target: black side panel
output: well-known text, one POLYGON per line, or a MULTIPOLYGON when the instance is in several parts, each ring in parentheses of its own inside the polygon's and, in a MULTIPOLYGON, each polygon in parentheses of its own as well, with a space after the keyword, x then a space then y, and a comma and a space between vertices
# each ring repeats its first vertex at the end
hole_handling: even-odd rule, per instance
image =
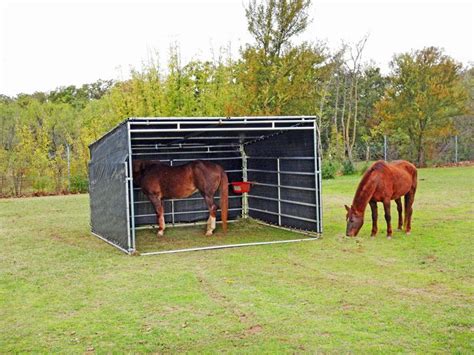
POLYGON ((92 232, 99 235, 114 244, 119 246, 125 250, 129 250, 128 239, 129 227, 128 223, 129 219, 127 214, 128 206, 126 179, 128 175, 126 162, 128 157, 128 143, 127 126, 123 124, 99 141, 90 146, 91 156, 91 160, 89 164, 89 186, 91 217, 91 226, 92 232))

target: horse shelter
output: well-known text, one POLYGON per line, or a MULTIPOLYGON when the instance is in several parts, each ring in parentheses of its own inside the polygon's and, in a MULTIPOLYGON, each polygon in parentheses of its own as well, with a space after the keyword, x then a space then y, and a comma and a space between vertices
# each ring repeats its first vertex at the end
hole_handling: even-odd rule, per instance
MULTIPOLYGON (((139 117, 127 119, 90 145, 89 182, 92 233, 126 253, 131 254, 137 251, 136 230, 156 225, 156 215, 153 207, 138 187, 133 184, 132 164, 134 160, 158 160, 173 166, 199 159, 213 161, 222 165, 228 174, 229 182, 234 183, 236 194, 229 185, 229 222, 242 218, 251 218, 263 223, 306 233, 305 238, 236 244, 209 246, 197 248, 142 253, 142 255, 194 250, 313 240, 322 233, 321 168, 321 158, 318 152, 318 128, 314 116, 278 116, 274 117, 139 117), (250 191, 238 194, 239 182, 250 183, 250 191)), ((165 221, 168 227, 204 223, 208 216, 208 211, 203 198, 197 193, 188 198, 165 200, 165 221)), ((217 205, 220 199, 216 196, 217 205)))

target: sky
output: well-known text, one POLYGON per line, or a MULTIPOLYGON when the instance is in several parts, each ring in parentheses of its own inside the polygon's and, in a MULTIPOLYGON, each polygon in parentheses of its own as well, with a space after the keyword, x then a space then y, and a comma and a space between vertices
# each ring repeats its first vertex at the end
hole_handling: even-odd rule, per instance
MULTIPOLYGON (((217 58, 222 48, 229 50, 234 58, 238 57, 240 47, 253 41, 247 29, 244 6, 249 0, 214 0, 202 1, 180 0, 139 0, 135 1, 79 0, 46 1, 42 0, 0 0, 0 94, 11 96, 38 91, 49 91, 61 86, 91 83, 101 79, 123 80, 128 78, 131 68, 139 69, 153 57, 165 66, 171 46, 179 45, 182 63, 196 59, 205 60, 217 58)), ((389 74, 389 63, 393 55, 429 46, 441 47, 449 55, 465 65, 474 63, 474 2, 465 0, 439 1, 415 0, 342 1, 312 0, 310 15, 313 20, 305 32, 295 39, 296 43, 303 41, 324 42, 333 51, 344 43, 355 43, 365 35, 369 36, 363 55, 363 60, 372 61, 389 74)))

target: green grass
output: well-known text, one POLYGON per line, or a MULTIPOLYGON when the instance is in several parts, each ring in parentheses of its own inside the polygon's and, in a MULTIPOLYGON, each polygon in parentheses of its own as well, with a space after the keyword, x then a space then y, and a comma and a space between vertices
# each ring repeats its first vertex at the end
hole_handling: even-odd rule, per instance
MULTIPOLYGON (((415 203, 412 236, 397 231, 391 241, 385 238, 385 222, 379 218, 379 237, 369 238, 370 222, 364 225, 359 238, 351 239, 343 237, 345 227, 343 203, 350 203, 360 176, 343 177, 323 182, 324 216, 324 237, 320 241, 145 257, 127 256, 89 234, 88 195, 0 200, 0 352, 179 352, 316 352, 447 352, 474 353, 473 281, 474 233, 473 212, 474 168, 420 169, 418 191, 415 203)), ((233 239, 238 236, 238 227, 245 236, 250 234, 283 237, 282 232, 250 223, 232 226, 233 239)), ((170 232, 170 238, 189 233, 188 228, 170 232)), ((201 239, 202 227, 196 227, 191 233, 201 239)))
POLYGON ((140 253, 173 250, 199 247, 258 242, 282 240, 307 239, 311 239, 311 236, 304 231, 297 233, 291 231, 269 227, 250 219, 246 220, 240 220, 228 224, 228 230, 227 235, 223 233, 219 223, 212 237, 206 237, 204 234, 206 225, 169 228, 165 229, 165 238, 157 238, 156 229, 146 229, 137 231, 136 237, 137 241, 136 249, 140 253))

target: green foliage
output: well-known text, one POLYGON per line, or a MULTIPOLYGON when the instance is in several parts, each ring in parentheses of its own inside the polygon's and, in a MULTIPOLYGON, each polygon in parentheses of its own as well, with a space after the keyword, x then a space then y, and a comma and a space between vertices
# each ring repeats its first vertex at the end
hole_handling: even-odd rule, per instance
POLYGON ((322 179, 334 179, 336 176, 340 168, 340 164, 337 161, 329 159, 324 159, 322 163, 322 179))
MULTIPOLYGON (((172 46, 166 68, 162 68, 154 57, 141 68, 131 70, 129 79, 115 82, 102 80, 77 87, 73 85, 58 88, 46 93, 21 94, 13 99, 0 94, 0 194, 22 195, 34 191, 62 192, 67 188, 68 148, 70 173, 78 179, 70 187, 75 191, 86 191, 84 178, 87 174, 90 144, 129 116, 191 116, 296 115, 318 115, 324 157, 323 178, 333 178, 341 168, 345 175, 355 170, 346 160, 353 162, 353 147, 369 148, 385 134, 390 133, 389 158, 407 158, 423 163, 425 153, 431 157, 440 145, 447 146, 451 134, 458 134, 460 139, 459 154, 462 159, 472 157, 472 125, 473 79, 472 69, 461 72, 461 66, 437 49, 431 48, 396 56, 392 65, 392 77, 383 77, 377 67, 358 62, 366 38, 356 46, 356 58, 347 59, 349 45, 332 54, 322 44, 303 43, 295 46, 293 39, 305 30, 309 22, 310 0, 251 0, 246 9, 249 30, 256 42, 242 47, 239 58, 233 59, 229 50, 220 50, 214 61, 195 60, 182 64, 178 46, 172 46), (451 118, 463 112, 467 97, 468 115, 451 118)), ((370 149, 366 149, 366 159, 370 159, 370 149)))
POLYGON ((411 146, 416 155, 415 159, 419 166, 424 166, 427 159, 433 154, 430 150, 436 138, 453 134, 452 117, 463 113, 466 109, 467 97, 466 88, 462 85, 461 70, 461 65, 448 56, 444 55, 442 51, 431 46, 414 52, 397 55, 391 64, 393 73, 390 87, 387 91, 385 97, 378 104, 378 113, 385 123, 388 130, 401 129, 410 137, 411 146))
POLYGON ((70 192, 73 193, 84 193, 88 192, 89 184, 88 185, 88 180, 86 176, 76 175, 70 177, 70 192))
POLYGON ((355 174, 356 170, 354 164, 349 160, 345 160, 342 165, 342 174, 345 175, 351 175, 355 174))
POLYGON ((265 0, 257 4, 257 0, 251 0, 246 8, 246 15, 248 22, 248 30, 253 36, 257 43, 257 47, 262 50, 266 57, 273 58, 279 57, 284 47, 288 45, 291 38, 303 32, 309 24, 310 20, 308 12, 310 4, 310 0, 265 0))
POLYGON ((35 192, 45 192, 50 188, 51 182, 50 178, 47 176, 39 176, 35 177, 32 183, 32 186, 35 192))

